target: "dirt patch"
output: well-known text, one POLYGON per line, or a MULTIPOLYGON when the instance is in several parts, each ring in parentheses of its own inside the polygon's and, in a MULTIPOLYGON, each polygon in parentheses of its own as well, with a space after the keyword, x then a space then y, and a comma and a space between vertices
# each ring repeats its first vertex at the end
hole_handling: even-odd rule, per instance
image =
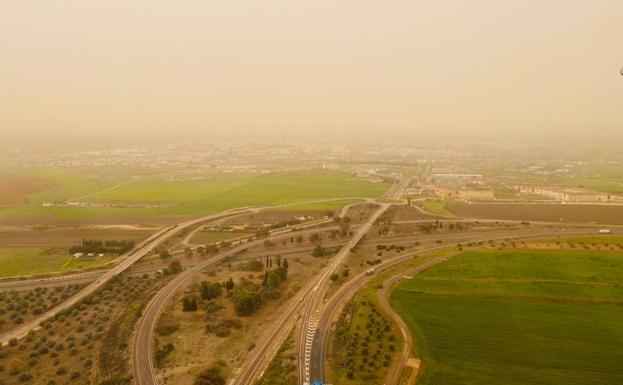
POLYGON ((425 213, 421 210, 412 206, 406 205, 399 205, 391 207, 387 211, 387 215, 395 221, 421 220, 434 220, 436 217, 425 213))
POLYGON ((48 189, 55 185, 51 182, 39 178, 27 176, 16 176, 0 175, 0 207, 13 205, 25 202, 29 195, 48 189))
POLYGON ((584 205, 562 204, 492 204, 482 203, 468 204, 460 202, 450 202, 446 205, 446 209, 462 217, 485 219, 517 220, 536 221, 561 222, 577 223, 581 222, 585 223, 592 222, 606 224, 623 224, 623 206, 615 205, 584 205))

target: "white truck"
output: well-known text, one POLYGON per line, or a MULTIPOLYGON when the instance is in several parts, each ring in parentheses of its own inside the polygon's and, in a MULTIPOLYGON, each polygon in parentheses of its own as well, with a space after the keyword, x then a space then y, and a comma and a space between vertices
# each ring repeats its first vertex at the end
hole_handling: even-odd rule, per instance
POLYGON ((611 230, 609 229, 600 229, 599 232, 599 234, 611 234, 611 230))

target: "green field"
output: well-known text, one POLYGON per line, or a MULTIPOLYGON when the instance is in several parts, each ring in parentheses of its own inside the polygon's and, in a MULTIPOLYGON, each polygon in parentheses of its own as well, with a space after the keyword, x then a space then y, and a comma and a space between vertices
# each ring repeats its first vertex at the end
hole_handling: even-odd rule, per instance
MULTIPOLYGON (((0 217, 51 216, 59 218, 126 217, 130 216, 193 215, 211 213, 242 206, 265 206, 334 198, 373 197, 381 196, 388 188, 388 184, 355 179, 348 173, 325 171, 316 171, 312 172, 220 177, 212 180, 187 182, 148 181, 144 180, 128 183, 130 178, 123 179, 100 176, 90 178, 84 174, 64 172, 38 171, 35 176, 52 181, 56 184, 55 188, 28 197, 28 204, 0 209, 0 217), (42 207, 42 202, 82 197, 80 200, 97 205, 149 205, 158 207, 42 207), (117 188, 110 188, 124 182, 117 188)), ((297 210, 313 210, 337 207, 337 202, 296 207, 297 210)))
POLYGON ((442 200, 426 200, 421 202, 423 207, 427 212, 437 215, 447 217, 457 217, 455 215, 446 209, 446 202, 442 200))
POLYGON ((349 204, 357 202, 356 200, 334 200, 336 201, 331 201, 315 203, 303 204, 299 205, 285 206, 277 209, 284 211, 336 211, 349 204))
POLYGON ((623 254, 603 251, 512 251, 486 250, 464 253, 398 285, 392 293, 392 303, 417 336, 416 352, 423 360, 423 367, 418 384, 503 384, 507 385, 528 384, 602 385, 623 383, 623 373, 620 369, 623 361, 623 254))
POLYGON ((2 248, 0 251, 0 278, 30 275, 46 274, 56 272, 61 272, 76 271, 100 266, 115 258, 110 256, 86 258, 80 260, 76 260, 65 252, 61 250, 48 249, 44 248, 2 248))

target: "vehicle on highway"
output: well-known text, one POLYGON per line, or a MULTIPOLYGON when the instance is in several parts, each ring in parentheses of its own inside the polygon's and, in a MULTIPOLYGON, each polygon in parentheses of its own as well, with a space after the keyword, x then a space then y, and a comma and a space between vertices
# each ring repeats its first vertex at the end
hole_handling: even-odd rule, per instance
POLYGON ((609 229, 600 229, 599 232, 599 234, 611 234, 611 230, 609 229))

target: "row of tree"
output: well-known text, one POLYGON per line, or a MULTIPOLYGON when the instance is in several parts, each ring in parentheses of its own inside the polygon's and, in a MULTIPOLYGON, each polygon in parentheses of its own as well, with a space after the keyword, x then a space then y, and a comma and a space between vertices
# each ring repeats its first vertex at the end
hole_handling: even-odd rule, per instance
POLYGON ((88 240, 84 239, 80 245, 74 245, 69 248, 69 254, 82 253, 107 253, 122 254, 131 250, 136 246, 133 240, 108 240, 104 241, 100 240, 88 240))

